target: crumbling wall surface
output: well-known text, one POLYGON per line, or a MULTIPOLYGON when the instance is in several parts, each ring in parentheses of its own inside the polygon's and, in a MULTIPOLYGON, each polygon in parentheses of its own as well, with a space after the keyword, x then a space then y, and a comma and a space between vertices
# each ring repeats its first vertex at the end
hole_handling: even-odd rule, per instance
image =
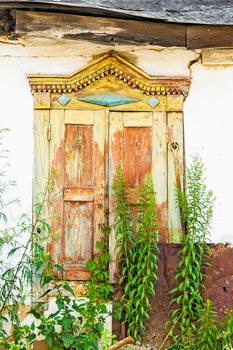
MULTIPOLYGON (((176 273, 176 267, 178 260, 178 253, 180 249, 180 244, 160 244, 160 257, 158 275, 159 277, 159 281, 156 287, 156 296, 152 302, 151 318, 147 326, 147 330, 146 341, 157 345, 161 344, 163 339, 166 334, 166 330, 164 327, 165 322, 169 319, 169 314, 171 310, 169 306, 172 296, 168 295, 168 291, 174 287, 174 277, 176 273)), ((213 245, 211 247, 210 264, 206 272, 207 276, 204 282, 206 289, 203 293, 204 298, 210 298, 219 314, 220 318, 224 316, 228 310, 233 308, 233 247, 228 245, 220 244, 213 245)))

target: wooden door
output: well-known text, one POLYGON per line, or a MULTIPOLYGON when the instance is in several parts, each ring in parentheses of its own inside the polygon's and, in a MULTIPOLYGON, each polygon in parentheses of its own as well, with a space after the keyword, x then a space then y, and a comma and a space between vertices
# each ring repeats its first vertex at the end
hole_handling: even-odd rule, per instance
MULTIPOLYGON (((109 146, 109 178, 110 194, 117 167, 120 163, 127 181, 130 185, 131 198, 135 197, 136 188, 143 182, 147 173, 151 172, 157 195, 158 210, 161 241, 167 242, 168 238, 167 215, 167 155, 166 132, 166 113, 142 112, 110 112, 110 124, 109 131, 110 135, 109 146)), ((114 226, 113 203, 113 197, 111 193, 110 198, 110 224, 112 231, 110 242, 110 253, 111 257, 110 268, 110 275, 113 282, 117 280, 116 259, 114 226)))
POLYGON ((160 242, 178 242, 181 234, 181 227, 180 216, 175 197, 175 183, 182 185, 183 163, 183 137, 182 114, 161 112, 119 112, 103 110, 93 111, 69 110, 61 110, 38 111, 36 115, 36 132, 37 178, 47 177, 49 173, 57 172, 50 198, 52 206, 50 210, 52 237, 48 245, 52 258, 57 262, 63 264, 66 271, 62 277, 69 280, 85 280, 91 278, 85 267, 87 262, 94 255, 96 242, 102 238, 100 225, 109 221, 112 231, 110 239, 110 252, 111 258, 110 269, 111 281, 116 281, 116 259, 114 225, 112 184, 116 171, 116 167, 120 164, 131 187, 131 194, 133 199, 137 187, 143 182, 146 174, 151 171, 155 189, 158 214, 160 242), (177 142, 179 146, 176 151, 169 146, 177 142), (51 135, 47 141, 47 127, 51 131, 51 135))
POLYGON ((51 173, 57 172, 53 189, 51 195, 52 211, 51 209, 52 222, 51 229, 54 237, 50 240, 49 249, 52 257, 55 261, 63 264, 66 271, 62 277, 67 280, 85 280, 90 278, 89 274, 85 267, 88 260, 92 258, 95 248, 96 242, 101 239, 101 230, 100 226, 104 221, 105 193, 105 155, 107 131, 106 115, 105 111, 51 110, 50 119, 51 129, 50 152, 50 163, 51 173))

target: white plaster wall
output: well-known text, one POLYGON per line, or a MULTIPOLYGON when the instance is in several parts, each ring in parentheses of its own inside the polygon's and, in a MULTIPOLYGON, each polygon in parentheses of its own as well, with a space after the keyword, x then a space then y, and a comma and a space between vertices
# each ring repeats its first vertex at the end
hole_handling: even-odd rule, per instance
MULTIPOLYGON (((16 195, 21 198, 21 207, 11 212, 13 220, 17 213, 24 211, 31 212, 33 164, 33 102, 27 81, 26 74, 68 74, 80 68, 89 62, 96 55, 107 51, 113 47, 82 43, 73 43, 62 46, 60 42, 51 47, 51 42, 47 42, 47 46, 40 43, 27 45, 20 45, 0 44, 0 126, 11 128, 7 138, 7 147, 10 151, 10 169, 9 176, 17 181, 18 185, 16 195)), ((185 103, 185 126, 186 156, 189 161, 191 154, 199 153, 203 157, 207 170, 208 183, 213 190, 217 198, 211 235, 212 242, 226 242, 233 243, 233 230, 231 225, 233 189, 233 158, 231 154, 231 141, 233 109, 232 99, 233 85, 233 68, 219 69, 208 69, 198 63, 192 66, 192 83, 190 93, 185 103)), ((150 75, 189 75, 190 71, 188 67, 191 61, 198 57, 197 53, 181 49, 165 49, 118 46, 115 49, 123 54, 127 54, 133 62, 150 75)))
POLYGON ((32 116, 33 106, 33 102, 24 72, 8 58, 4 60, 0 59, 0 128, 9 128, 9 132, 6 133, 3 141, 4 147, 9 150, 9 162, 10 166, 7 171, 8 173, 8 178, 16 181, 18 185, 11 190, 9 196, 11 198, 20 198, 21 202, 20 206, 17 205, 11 206, 10 215, 11 221, 7 224, 11 225, 18 217, 23 212, 30 213, 31 209, 32 193, 32 173, 33 151, 33 135, 32 130, 33 120, 32 116))
POLYGON ((233 114, 233 67, 217 69, 204 67, 198 63, 192 67, 192 83, 189 95, 185 103, 184 113, 185 117, 185 131, 186 157, 189 164, 191 155, 200 154, 205 164, 207 181, 209 188, 213 190, 216 199, 214 211, 214 216, 212 225, 211 238, 213 242, 220 242, 233 243, 233 227, 232 223, 233 211, 233 158, 232 154, 233 114))

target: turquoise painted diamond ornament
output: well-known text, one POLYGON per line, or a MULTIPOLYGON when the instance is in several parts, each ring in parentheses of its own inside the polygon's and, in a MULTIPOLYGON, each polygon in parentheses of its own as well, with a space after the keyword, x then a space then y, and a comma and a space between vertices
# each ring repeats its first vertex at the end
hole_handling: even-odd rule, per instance
POLYGON ((56 100, 63 106, 67 105, 70 101, 71 99, 68 95, 64 94, 62 95, 56 100))
POLYGON ((161 102, 154 96, 153 96, 147 100, 147 103, 153 108, 154 108, 161 102))
POLYGON ((127 104, 135 102, 139 102, 139 100, 130 97, 124 96, 122 96, 118 94, 110 93, 106 93, 108 94, 100 94, 88 96, 80 98, 77 99, 79 100, 88 103, 94 104, 102 106, 109 107, 127 104))

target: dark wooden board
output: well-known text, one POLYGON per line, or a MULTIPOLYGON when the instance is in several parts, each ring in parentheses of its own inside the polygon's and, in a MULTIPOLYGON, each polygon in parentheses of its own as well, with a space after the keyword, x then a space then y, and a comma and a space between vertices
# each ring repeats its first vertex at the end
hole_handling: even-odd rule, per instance
POLYGON ((222 47, 233 47, 233 25, 214 25, 189 25, 166 23, 159 23, 148 21, 131 20, 111 18, 83 16, 71 14, 46 12, 16 10, 16 20, 15 35, 26 35, 40 36, 78 40, 83 39, 95 42, 110 43, 114 46, 114 44, 123 43, 123 44, 156 45, 166 47, 176 46, 177 47, 186 47, 189 49, 194 49, 222 47))
POLYGON ((186 29, 186 25, 169 24, 148 22, 98 17, 89 17, 76 15, 42 12, 16 11, 16 35, 29 34, 34 35, 43 33, 46 36, 57 36, 69 39, 85 39, 100 42, 125 43, 148 44, 158 45, 167 47, 172 46, 185 46, 186 29))
POLYGON ((233 47, 233 26, 224 26, 197 25, 193 26, 187 26, 187 49, 205 48, 224 47, 228 48, 233 47))

